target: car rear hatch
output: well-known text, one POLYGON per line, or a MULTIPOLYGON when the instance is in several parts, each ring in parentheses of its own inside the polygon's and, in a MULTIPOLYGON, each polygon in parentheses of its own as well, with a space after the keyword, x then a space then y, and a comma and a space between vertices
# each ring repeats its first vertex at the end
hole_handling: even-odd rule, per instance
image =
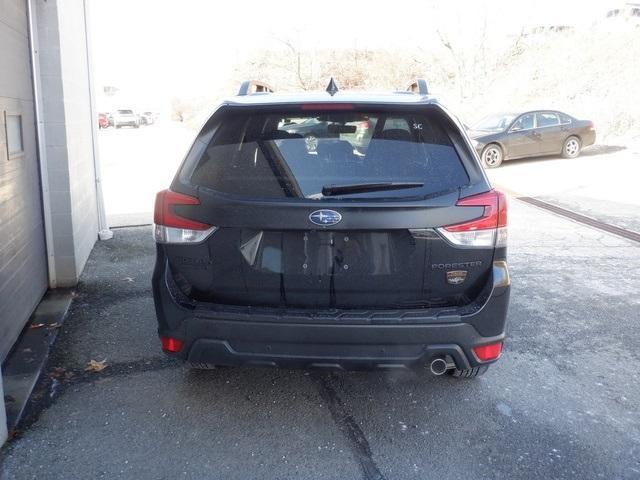
POLYGON ((325 309, 374 308, 415 308, 466 305, 474 299, 489 280, 498 227, 499 197, 486 183, 458 130, 439 109, 313 106, 279 107, 258 110, 242 107, 224 109, 212 117, 196 140, 170 190, 159 193, 156 209, 156 237, 164 250, 171 276, 184 295, 195 301, 231 305, 325 309), (293 125, 307 123, 311 117, 327 125, 325 135, 310 144, 293 125), (366 124, 373 130, 355 140, 355 129, 366 124))

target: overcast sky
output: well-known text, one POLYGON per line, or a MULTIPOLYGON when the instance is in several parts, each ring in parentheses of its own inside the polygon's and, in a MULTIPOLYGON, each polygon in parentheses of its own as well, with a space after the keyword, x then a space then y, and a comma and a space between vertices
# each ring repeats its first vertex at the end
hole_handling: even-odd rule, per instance
POLYGON ((290 39, 301 47, 354 48, 397 48, 422 45, 437 40, 436 30, 446 32, 453 38, 477 35, 484 21, 493 41, 499 41, 506 36, 537 25, 587 25, 603 15, 609 6, 624 3, 613 0, 557 0, 434 1, 404 0, 400 2, 352 2, 344 1, 295 2, 176 0, 93 0, 91 4, 92 21, 91 26, 95 78, 97 86, 114 85, 136 98, 139 103, 153 105, 158 98, 169 98, 176 95, 203 95, 210 87, 213 91, 225 83, 233 66, 258 48, 283 48, 278 39, 290 39))

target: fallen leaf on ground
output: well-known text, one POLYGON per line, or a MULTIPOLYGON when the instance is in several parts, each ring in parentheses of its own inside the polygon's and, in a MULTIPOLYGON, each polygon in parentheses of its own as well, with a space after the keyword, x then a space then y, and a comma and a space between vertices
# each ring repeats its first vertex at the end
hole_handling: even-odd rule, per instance
POLYGON ((33 324, 28 327, 31 329, 36 329, 44 327, 46 325, 43 323, 36 323, 38 324, 33 324))
POLYGON ((49 375, 52 378, 58 378, 62 376, 66 373, 66 369, 62 367, 54 367, 49 375))
POLYGON ((103 370, 107 367, 106 360, 98 361, 91 359, 87 364, 85 371, 95 372, 99 372, 103 370))

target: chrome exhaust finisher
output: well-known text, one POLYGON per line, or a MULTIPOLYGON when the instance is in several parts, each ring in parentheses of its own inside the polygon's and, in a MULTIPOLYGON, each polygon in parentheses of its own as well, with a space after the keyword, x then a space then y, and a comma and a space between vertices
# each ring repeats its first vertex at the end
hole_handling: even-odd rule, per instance
POLYGON ((450 364, 443 358, 438 357, 432 360, 430 364, 430 369, 431 373, 437 376, 443 375, 449 368, 453 368, 455 366, 450 364))

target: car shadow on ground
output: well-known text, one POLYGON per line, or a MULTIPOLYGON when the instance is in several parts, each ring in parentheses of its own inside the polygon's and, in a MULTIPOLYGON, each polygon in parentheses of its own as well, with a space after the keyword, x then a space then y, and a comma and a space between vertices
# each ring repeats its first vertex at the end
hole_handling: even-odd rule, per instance
POLYGON ((516 167, 520 165, 532 164, 552 160, 579 161, 581 158, 616 153, 627 149, 627 146, 615 145, 609 145, 598 144, 584 148, 578 157, 572 159, 568 158, 564 158, 558 155, 550 155, 517 159, 509 160, 504 161, 500 166, 500 169, 512 167, 516 167))
POLYGON ((614 153, 627 149, 627 146, 615 145, 605 145, 597 144, 586 148, 581 152, 580 156, 593 156, 614 153))

